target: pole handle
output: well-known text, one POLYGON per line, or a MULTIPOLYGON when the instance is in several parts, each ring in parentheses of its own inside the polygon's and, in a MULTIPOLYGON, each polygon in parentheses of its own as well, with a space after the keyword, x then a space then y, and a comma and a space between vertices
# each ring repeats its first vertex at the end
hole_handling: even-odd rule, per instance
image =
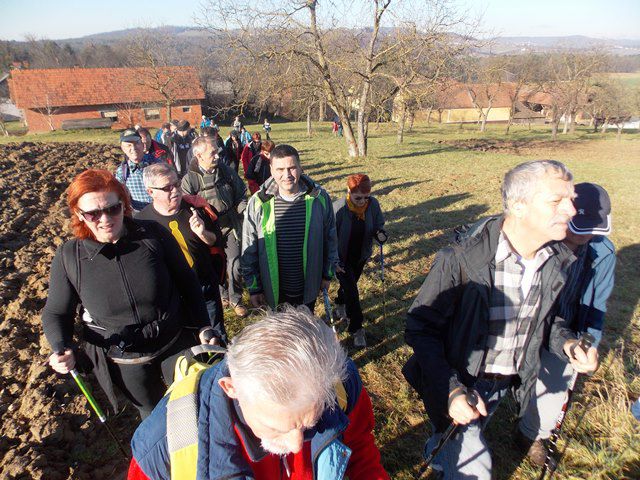
POLYGON ((470 406, 474 408, 477 406, 479 400, 478 397, 477 393, 475 391, 471 391, 466 394, 466 400, 469 405, 470 406))
POLYGON ((575 358, 575 350, 578 346, 586 353, 588 349, 592 346, 595 341, 595 339, 593 335, 585 331, 581 336, 578 342, 572 345, 570 349, 570 352, 573 358, 575 358))

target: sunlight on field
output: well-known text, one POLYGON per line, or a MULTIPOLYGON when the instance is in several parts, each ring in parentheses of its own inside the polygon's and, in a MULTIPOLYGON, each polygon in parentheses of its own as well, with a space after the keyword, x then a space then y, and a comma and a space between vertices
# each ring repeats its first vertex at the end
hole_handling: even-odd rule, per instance
MULTIPOLYGON (((272 137, 276 143, 290 143, 300 150, 304 171, 326 188, 334 200, 345 194, 347 174, 365 172, 374 180, 374 193, 385 212, 390 239, 385 248, 386 285, 380 282, 378 253, 366 268, 360 283, 369 347, 363 351, 352 351, 374 403, 376 418, 376 435, 386 467, 394 479, 411 479, 417 473, 428 426, 421 402, 405 383, 400 370, 410 351, 403 341, 404 316, 430 266, 436 251, 449 242, 454 227, 501 211, 499 188, 506 169, 529 159, 551 158, 563 161, 571 168, 577 182, 590 181, 602 184, 611 194, 613 209, 613 240, 618 250, 617 285, 610 301, 605 334, 600 353, 603 365, 594 376, 581 382, 565 427, 564 439, 570 438, 557 478, 640 478, 640 450, 639 427, 628 411, 630 402, 640 395, 640 282, 636 281, 640 258, 640 214, 637 207, 640 178, 640 134, 625 132, 619 142, 613 133, 602 135, 580 127, 574 135, 559 135, 558 141, 552 143, 548 126, 530 130, 523 126, 513 126, 511 135, 504 136, 504 125, 491 125, 483 136, 475 126, 441 126, 420 124, 406 134, 404 144, 397 145, 393 124, 370 125, 369 158, 349 159, 343 138, 332 137, 330 123, 315 123, 313 137, 308 140, 304 123, 272 123, 272 137)), ((496 479, 534 479, 540 473, 518 454, 512 438, 516 406, 509 401, 499 409, 487 435, 493 452, 496 479)), ((0 139, 0 144, 9 141, 89 141, 117 145, 118 132, 106 131, 58 132, 0 139)), ((229 333, 234 334, 246 323, 230 315, 227 319, 229 333)), ((249 132, 262 131, 261 126, 249 125, 249 132)), ((351 340, 341 333, 345 345, 351 347, 351 340)))

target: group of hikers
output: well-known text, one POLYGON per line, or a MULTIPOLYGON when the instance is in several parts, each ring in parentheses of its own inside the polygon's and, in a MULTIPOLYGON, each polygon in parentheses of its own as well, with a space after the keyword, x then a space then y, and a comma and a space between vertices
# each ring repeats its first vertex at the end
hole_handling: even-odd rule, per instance
MULTIPOLYGON (((303 163, 295 147, 262 139, 258 132, 243 140, 243 125, 236 125, 225 142, 211 126, 204 126, 197 138, 187 122, 179 122, 166 143, 151 139, 148 129, 127 129, 119 136, 124 159, 114 173, 90 168, 75 177, 66 192, 74 237, 59 247, 52 262, 48 298, 42 314, 43 330, 53 351, 49 363, 56 372, 92 371, 116 411, 118 407, 118 391, 138 409, 142 420, 132 439, 128 479, 389 479, 373 437, 374 421, 372 402, 357 371, 331 327, 313 314, 317 296, 326 294, 335 277, 340 284, 335 300, 337 317, 346 320, 354 348, 367 347, 358 283, 375 243, 386 243, 385 220, 369 177, 361 173, 346 177, 346 195, 334 202, 320 185, 303 172, 303 163), (174 382, 176 360, 197 344, 226 348, 222 361, 174 382), (225 307, 244 317, 253 309, 257 319, 230 340, 224 325, 225 307), (74 338, 75 318, 80 311, 82 349, 74 338), (243 290, 248 292, 249 306, 242 303, 243 290), (238 176, 241 163, 247 184, 238 176)), ((446 479, 491 478, 492 460, 483 433, 502 398, 511 390, 521 407, 516 442, 535 465, 549 462, 548 441, 578 373, 593 373, 598 367, 597 345, 601 337, 607 300, 614 284, 615 251, 607 236, 611 231, 611 206, 606 190, 592 183, 574 184, 571 172, 559 161, 545 160, 522 163, 506 173, 502 186, 503 213, 457 228, 452 244, 439 251, 407 315, 405 337, 413 352, 402 372, 423 400, 432 429, 423 451, 435 476, 446 479), (585 331, 592 335, 592 345, 583 341, 585 331)))

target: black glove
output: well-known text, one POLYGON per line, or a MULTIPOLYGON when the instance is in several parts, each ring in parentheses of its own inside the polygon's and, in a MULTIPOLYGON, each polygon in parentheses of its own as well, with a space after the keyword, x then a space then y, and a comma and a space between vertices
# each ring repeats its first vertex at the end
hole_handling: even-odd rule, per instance
POLYGON ((378 243, 382 245, 383 244, 387 241, 388 237, 385 231, 386 230, 381 229, 375 233, 375 238, 378 243))

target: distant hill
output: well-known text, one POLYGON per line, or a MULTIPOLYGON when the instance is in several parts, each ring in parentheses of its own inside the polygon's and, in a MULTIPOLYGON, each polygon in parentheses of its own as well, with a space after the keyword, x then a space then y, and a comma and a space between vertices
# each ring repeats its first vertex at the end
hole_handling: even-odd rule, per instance
MULTIPOLYGON (((483 54, 514 54, 528 52, 540 53, 559 50, 582 50, 600 48, 608 53, 622 55, 635 55, 640 54, 640 40, 618 39, 602 39, 579 35, 570 36, 510 36, 496 37, 492 42, 491 46, 483 49, 483 54)), ((201 28, 182 26, 163 26, 149 29, 136 28, 98 33, 77 38, 55 40, 59 44, 69 43, 73 46, 91 43, 98 44, 107 44, 120 41, 137 34, 144 30, 155 31, 159 34, 166 36, 173 36, 188 43, 192 42, 200 37, 210 36, 210 32, 201 28)))
POLYGON ((582 50, 598 48, 608 53, 622 55, 635 55, 640 54, 640 40, 616 39, 602 39, 578 35, 571 36, 555 36, 545 37, 541 36, 503 37, 499 37, 495 38, 490 49, 491 53, 498 54, 532 52, 542 53, 542 52, 562 50, 582 50))

